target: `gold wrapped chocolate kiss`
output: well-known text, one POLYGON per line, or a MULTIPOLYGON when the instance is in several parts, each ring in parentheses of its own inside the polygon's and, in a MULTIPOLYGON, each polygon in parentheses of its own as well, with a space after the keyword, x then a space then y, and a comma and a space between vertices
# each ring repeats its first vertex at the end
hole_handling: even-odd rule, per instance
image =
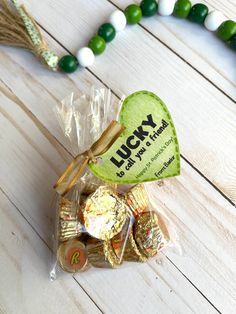
POLYGON ((54 187, 58 193, 63 196, 75 185, 77 181, 83 173, 88 163, 92 162, 96 162, 95 158, 105 153, 119 137, 122 132, 123 132, 124 128, 116 121, 112 121, 105 131, 104 131, 100 137, 90 148, 90 149, 79 155, 74 159, 54 186, 54 187))

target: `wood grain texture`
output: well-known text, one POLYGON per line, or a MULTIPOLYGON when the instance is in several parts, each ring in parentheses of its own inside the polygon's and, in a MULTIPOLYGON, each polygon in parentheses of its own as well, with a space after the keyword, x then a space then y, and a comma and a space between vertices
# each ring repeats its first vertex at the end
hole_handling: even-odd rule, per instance
MULTIPOLYGON (((208 81, 195 71, 152 36, 140 27, 128 27, 126 31, 119 34, 114 42, 110 43, 106 53, 97 59, 91 70, 117 94, 129 94, 135 90, 147 89, 155 92, 165 101, 173 116, 180 142, 182 154, 226 195, 234 202, 236 198, 235 177, 235 143, 234 139, 236 107, 234 103, 208 81), (126 80, 120 80, 123 76, 126 80), (228 145, 225 147, 226 140, 228 145), (132 63, 130 57, 132 55, 132 63)), ((86 6, 82 5, 84 1, 70 2, 59 1, 55 2, 51 1, 49 6, 45 0, 42 5, 37 2, 32 9, 33 13, 37 15, 41 24, 48 29, 50 29, 50 33, 72 52, 76 52, 77 48, 85 45, 103 20, 104 22, 115 7, 106 1, 86 1, 86 6), (56 20, 47 19, 43 13, 47 7, 56 20), (72 6, 74 10, 70 19, 64 18, 64 12, 68 11, 72 6), (75 12, 81 12, 80 19, 74 17, 75 12), (64 28, 60 27, 62 18, 64 22, 64 28)), ((232 55, 228 62, 235 60, 232 55)), ((82 85, 83 78, 79 77, 82 85)))
MULTIPOLYGON (((167 46, 192 67, 213 83, 224 92, 235 100, 236 100, 236 94, 235 90, 236 84, 236 77, 234 69, 236 64, 234 51, 231 50, 212 33, 203 27, 190 22, 191 21, 178 19, 172 16, 170 17, 163 17, 157 14, 155 17, 142 19, 140 24, 163 43, 167 46)), ((208 5, 210 11, 216 9, 220 10, 225 14, 226 18, 234 18, 236 14, 235 6, 230 5, 229 1, 218 1, 218 3, 214 3, 214 1, 200 1, 208 5)), ((123 9, 131 2, 128 0, 112 0, 108 2, 113 3, 120 8, 123 9)), ((193 3, 199 3, 199 1, 190 1, 193 3)), ((136 4, 141 2, 136 0, 136 4)))
MULTIPOLYGON (((51 187, 56 178, 61 165, 65 165, 51 141, 47 140, 44 135, 19 107, 3 95, 1 99, 2 108, 1 129, 4 145, 0 144, 5 154, 4 163, 1 170, 1 185, 3 189, 10 197, 22 214, 33 227, 44 241, 50 246, 53 227, 54 212, 50 207, 52 196, 51 187), (14 175, 14 183, 10 175, 13 171, 14 175), (57 160, 61 161, 57 166, 57 160), (3 110, 4 106, 8 110, 3 110)), ((161 265, 153 261, 150 266, 134 267, 128 267, 117 272, 109 271, 101 271, 75 276, 78 281, 89 294, 100 308, 106 312, 122 313, 122 309, 128 313, 141 313, 144 306, 148 307, 152 311, 159 310, 163 312, 173 313, 175 309, 187 313, 193 312, 195 305, 208 313, 216 313, 215 309, 209 303, 189 282, 166 257, 162 256, 161 265), (120 301, 125 292, 126 297, 133 298, 132 309, 127 299, 120 301), (109 299, 103 297, 107 295, 113 282, 114 292, 109 294, 109 299), (148 297, 145 302, 143 298, 148 291, 148 297), (135 303, 134 296, 140 300, 135 303), (131 283, 127 289, 127 282, 131 283), (187 294, 189 299, 184 299, 187 294), (155 284, 158 278, 158 285, 155 284), (194 302, 194 307, 191 303, 194 302)))
POLYGON ((167 255, 175 264, 198 288, 209 300, 213 300, 215 295, 220 293, 221 298, 213 302, 219 310, 228 313, 232 313, 236 305, 236 291, 234 283, 236 276, 235 262, 236 258, 235 251, 236 224, 235 208, 230 205, 227 201, 219 197, 218 193, 209 186, 205 186, 205 189, 199 188, 204 180, 196 174, 190 175, 188 167, 184 168, 184 163, 182 163, 182 174, 179 178, 167 180, 166 179, 164 185, 153 191, 155 201, 158 208, 162 208, 164 213, 166 213, 170 220, 176 226, 183 249, 183 256, 167 252, 167 255), (228 295, 229 299, 225 302, 224 295, 228 295), (201 269, 201 276, 198 270, 201 269), (180 194, 182 200, 179 199, 180 194))
POLYGON ((2 192, 0 192, 0 212, 1 216, 0 223, 0 274, 1 278, 0 301, 0 312, 5 314, 16 313, 23 314, 32 313, 101 313, 101 312, 72 277, 69 275, 53 283, 48 280, 48 266, 50 263, 51 253, 47 246, 42 241, 18 211, 16 207, 12 204, 2 192))
MULTIPOLYGON (((234 313, 236 306, 236 291, 234 283, 236 279, 235 260, 236 219, 234 206, 218 192, 217 187, 234 201, 236 197, 235 178, 235 105, 231 99, 235 92, 231 66, 226 76, 214 73, 235 61, 233 56, 222 50, 222 55, 227 58, 215 66, 208 62, 212 51, 206 56, 199 51, 200 40, 208 41, 208 34, 196 42, 187 36, 180 45, 179 34, 168 19, 164 21, 154 18, 160 30, 152 29, 154 36, 173 39, 167 42, 172 51, 141 27, 129 28, 118 36, 104 55, 96 59, 96 64, 89 70, 80 70, 69 76, 47 71, 29 53, 11 48, 1 48, 0 81, 0 142, 1 148, 0 185, 5 194, 0 196, 0 246, 5 249, 0 250, 1 273, 5 287, 0 292, 0 313, 33 313, 68 313, 154 313, 234 313), (166 180, 163 185, 149 185, 158 208, 166 214, 177 231, 183 251, 182 256, 173 249, 144 265, 133 264, 116 271, 105 270, 75 275, 74 279, 69 275, 61 278, 55 283, 49 284, 47 276, 54 212, 50 206, 53 196, 52 185, 71 158, 71 147, 63 136, 54 116, 53 107, 72 91, 79 93, 88 92, 91 84, 101 85, 104 81, 119 96, 144 88, 151 89, 165 100, 176 123, 183 155, 188 159, 182 162, 182 175, 177 178, 166 180), (176 55, 181 50, 188 64, 176 55), (18 257, 17 261, 9 247, 13 248, 18 257), (34 298, 35 292, 44 302, 39 302, 40 298, 34 298), (197 73, 193 67, 200 67, 197 73), (206 175, 208 181, 200 174, 206 175), (37 290, 31 288, 36 284, 37 290), (189 47, 195 47, 193 52, 189 47), (209 80, 218 86, 213 86, 209 80), (231 97, 226 96, 221 89, 231 97)), ((61 55, 66 53, 60 43, 74 53, 79 46, 83 46, 101 23, 115 7, 107 1, 26 1, 31 11, 45 28, 59 43, 44 32, 51 47, 61 55)), ((235 7, 234 3, 209 0, 211 7, 221 5, 226 15, 233 14, 235 7)), ((125 5, 126 1, 121 0, 118 5, 125 5)))
MULTIPOLYGON (((233 277, 233 262, 226 265, 224 261, 230 257, 233 261, 235 251, 230 252, 227 239, 235 236, 234 222, 232 213, 233 207, 226 201, 219 197, 218 193, 203 180, 199 180, 199 175, 194 173, 191 167, 184 163, 181 177, 170 183, 171 193, 168 189, 157 189, 159 199, 163 200, 164 209, 168 212, 181 236, 181 244, 184 249, 184 255, 188 256, 187 266, 185 259, 175 254, 171 257, 172 262, 178 261, 178 267, 184 274, 187 267, 188 278, 203 291, 205 296, 219 308, 232 309, 234 305, 233 297, 235 292, 233 287, 229 284, 228 279, 233 277), (202 235, 214 240, 204 243, 204 238, 199 237, 198 222, 204 222, 202 235), (218 226, 219 222, 214 223, 215 218, 222 208, 224 209, 221 214, 222 226, 222 233, 219 233, 218 226), (222 269, 221 273, 216 272, 216 269, 211 267, 217 262, 217 268, 222 269), (176 219, 177 203, 180 208, 178 215, 182 220, 176 219), (191 217, 193 211, 198 218, 195 223, 191 217), (203 255, 206 261, 203 269, 202 262, 203 255), (215 208, 214 217, 209 213, 215 208), (208 229, 212 222, 215 229, 208 229), (173 195, 178 195, 178 200, 176 205, 176 196, 173 200, 173 195), (221 297, 224 292, 224 303, 222 303, 221 297), (184 190, 181 186, 188 186, 188 190, 184 190), (223 248, 227 252, 221 251, 217 248, 223 248), (190 186, 190 179, 193 175, 192 184, 190 186), (167 201, 171 202, 166 210, 167 201), (207 214, 210 219, 205 223, 207 214), (210 204, 214 204, 213 208, 208 208, 210 204), (225 283, 222 288, 222 276, 225 283), (181 208, 184 204, 183 217, 181 208), (194 249, 198 248, 197 255, 194 249), (206 277, 208 285, 206 290, 206 277), (181 184, 181 180, 187 181, 181 184), (195 272, 189 271, 195 268, 195 272)), ((54 213, 50 208, 52 196, 52 186, 61 170, 65 166, 64 155, 68 156, 66 152, 60 155, 50 139, 50 133, 46 138, 34 122, 29 120, 25 112, 6 96, 2 96, 1 100, 3 117, 1 121, 1 133, 3 137, 3 150, 5 154, 5 162, 1 171, 1 185, 3 189, 21 211, 24 216, 45 241, 50 245, 54 213), (14 177, 10 176, 13 171, 14 177)), ((96 273, 99 279, 104 275, 104 283, 109 282, 102 290, 100 285, 94 285, 94 275, 86 274, 77 277, 79 281, 89 293, 99 306, 108 312, 114 304, 119 303, 124 292, 129 295, 134 288, 125 290, 126 285, 123 278, 127 278, 127 270, 124 268, 124 275, 117 276, 115 272, 96 273), (117 282, 114 294, 109 296, 109 302, 106 298, 103 305, 102 301, 113 281, 117 282), (117 292, 121 284, 122 288, 117 292)), ((197 300, 194 306, 208 307, 209 303, 202 298, 173 266, 165 258, 164 262, 169 271, 162 269, 166 274, 165 281, 169 284, 162 286, 165 292, 167 287, 179 295, 179 300, 172 303, 172 295, 167 294, 168 306, 174 312, 174 306, 181 308, 188 312, 192 308, 184 297, 189 291, 189 300, 197 300), (175 279, 171 281, 170 270, 175 279), (175 282, 180 283, 176 287, 175 282)), ((138 268, 129 268, 130 278, 134 278, 131 286, 137 287, 136 295, 142 299, 143 291, 143 284, 140 278, 136 280, 138 268)), ((153 270, 151 287, 154 287, 155 277, 160 270, 159 266, 154 260, 151 264, 153 270)), ((154 296, 147 299, 151 306, 162 309, 166 306, 157 300, 153 304, 154 296)), ((136 311, 144 301, 140 302, 132 309, 136 311)), ((128 312, 129 303, 122 303, 122 307, 127 306, 128 312)), ((149 268, 147 268, 147 277, 151 276, 149 268)), ((141 272, 145 271, 140 267, 141 272)), ((210 306, 208 311, 212 311, 210 306)))

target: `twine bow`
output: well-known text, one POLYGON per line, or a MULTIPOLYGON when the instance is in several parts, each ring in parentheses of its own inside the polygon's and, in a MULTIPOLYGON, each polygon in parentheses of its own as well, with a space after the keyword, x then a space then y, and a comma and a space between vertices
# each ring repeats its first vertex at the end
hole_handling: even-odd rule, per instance
POLYGON ((9 45, 26 49, 30 50, 33 53, 48 66, 51 70, 56 70, 59 58, 55 53, 49 50, 48 46, 41 33, 33 17, 31 17, 24 7, 25 6, 19 4, 18 0, 11 0, 15 10, 11 7, 7 0, 0 0, 0 44, 9 45))
POLYGON ((100 156, 106 152, 118 138, 125 128, 116 121, 112 121, 105 131, 104 131, 100 137, 88 150, 81 154, 76 157, 71 163, 56 183, 54 187, 58 193, 63 196, 75 185, 77 181, 81 176, 83 174, 86 167, 90 162, 96 162, 96 157, 100 156))

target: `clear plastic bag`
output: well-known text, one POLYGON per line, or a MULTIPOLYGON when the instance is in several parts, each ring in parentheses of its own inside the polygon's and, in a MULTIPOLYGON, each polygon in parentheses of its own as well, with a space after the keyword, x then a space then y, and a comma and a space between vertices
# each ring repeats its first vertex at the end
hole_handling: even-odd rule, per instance
MULTIPOLYGON (((56 212, 54 242, 54 254, 52 268, 50 274, 52 279, 57 278, 57 273, 63 270, 72 273, 86 271, 92 268, 117 268, 125 262, 145 262, 171 243, 172 233, 170 235, 168 220, 155 207, 155 201, 151 198, 150 193, 145 184, 140 184, 132 186, 123 186, 107 183, 95 177, 86 166, 82 175, 64 196, 57 195, 55 204, 56 212)), ((77 98, 72 94, 64 100, 55 109, 56 115, 63 132, 70 142, 72 153, 77 156, 90 148, 93 143, 97 141, 110 122, 118 117, 122 101, 113 104, 110 90, 103 88, 98 89, 93 87, 89 95, 83 95, 77 98)), ((95 162, 100 162, 98 157, 95 162)))

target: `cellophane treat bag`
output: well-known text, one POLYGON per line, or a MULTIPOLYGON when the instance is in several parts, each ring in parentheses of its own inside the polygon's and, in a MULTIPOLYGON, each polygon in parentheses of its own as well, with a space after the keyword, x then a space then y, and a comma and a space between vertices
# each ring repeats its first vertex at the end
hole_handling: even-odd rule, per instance
MULTIPOLYGON (((56 279, 58 274, 62 272, 74 273, 91 271, 91 269, 107 268, 114 269, 131 262, 144 263, 156 256, 165 248, 176 241, 176 236, 170 220, 157 206, 153 196, 158 186, 154 183, 145 183, 149 178, 144 177, 150 171, 150 181, 153 181, 152 173, 158 172, 154 180, 162 179, 177 174, 173 165, 171 146, 172 144, 176 160, 178 155, 173 139, 175 132, 170 124, 170 120, 161 119, 159 125, 154 121, 154 117, 145 113, 145 118, 139 127, 128 138, 124 138, 119 152, 129 177, 127 181, 122 179, 125 175, 118 166, 121 160, 116 159, 110 152, 130 127, 121 123, 120 115, 125 99, 112 101, 112 96, 109 89, 92 87, 89 95, 76 96, 72 94, 61 102, 55 109, 56 116, 62 130, 70 145, 71 154, 75 157, 55 185, 56 193, 56 199, 53 205, 56 211, 55 224, 53 259, 50 275, 51 279, 56 279), (166 147, 160 147, 156 142, 170 125, 170 136, 162 140, 166 147), (106 154, 108 154, 109 160, 119 171, 115 172, 112 168, 106 168, 106 154), (145 148, 143 139, 147 132, 147 126, 154 129, 145 139, 145 148), (124 157, 129 148, 134 148, 133 155, 124 157), (148 156, 151 141, 155 146, 148 156), (150 162, 140 157, 146 155, 150 162), (158 164, 165 164, 166 170, 158 164), (136 147, 140 141, 142 147, 136 147), (172 137, 173 143, 169 144, 172 137), (157 138, 154 142, 155 133, 157 138), (147 138, 150 142, 148 146, 147 138), (132 169, 133 173, 128 173, 132 169), (117 179, 113 179, 116 174, 117 179)), ((139 114, 131 109, 134 116, 139 114)))

